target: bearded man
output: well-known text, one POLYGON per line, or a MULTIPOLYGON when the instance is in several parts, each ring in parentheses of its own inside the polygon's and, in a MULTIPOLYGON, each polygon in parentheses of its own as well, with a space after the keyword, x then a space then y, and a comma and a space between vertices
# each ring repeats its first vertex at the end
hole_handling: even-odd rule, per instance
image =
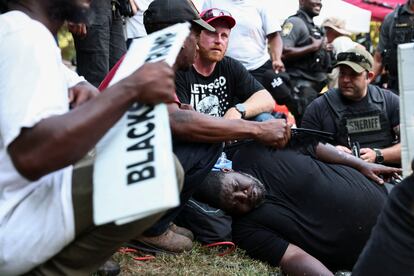
POLYGON ((194 64, 189 70, 176 72, 176 93, 182 103, 189 104, 197 111, 209 115, 231 119, 251 118, 263 112, 272 112, 274 105, 274 101, 271 95, 244 67, 241 63, 225 55, 228 45, 231 29, 236 24, 235 20, 228 11, 213 8, 206 10, 201 13, 201 18, 213 26, 217 31, 202 30, 199 38, 197 55, 194 64))

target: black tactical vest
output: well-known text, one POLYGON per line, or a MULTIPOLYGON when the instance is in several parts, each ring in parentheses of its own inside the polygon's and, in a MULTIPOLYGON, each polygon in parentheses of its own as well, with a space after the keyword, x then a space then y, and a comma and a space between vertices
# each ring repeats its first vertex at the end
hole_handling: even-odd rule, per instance
MULTIPOLYGON (((294 61, 289 62, 288 67, 297 68, 309 73, 316 72, 322 72, 326 73, 329 72, 332 66, 332 57, 331 53, 322 48, 317 51, 313 53, 301 58, 294 61)), ((301 11, 289 17, 297 17, 301 18, 306 25, 309 31, 310 36, 316 39, 320 39, 324 36, 324 32, 319 27, 308 21, 306 17, 301 11)), ((296 46, 301 47, 311 44, 310 39, 304 43, 296 46)))
POLYGON ((389 44, 385 50, 384 63, 391 76, 396 78, 398 76, 397 67, 398 69, 397 54, 397 49, 399 44, 408 43, 414 42, 414 14, 403 13, 404 6, 399 6, 396 11, 394 15, 394 23, 391 29, 391 35, 389 44))
POLYGON ((355 107, 351 105, 345 105, 342 100, 340 91, 337 89, 332 90, 324 94, 324 98, 335 115, 335 124, 337 129, 336 138, 338 144, 350 147, 352 143, 359 142, 361 147, 374 148, 382 148, 389 147, 394 140, 392 132, 392 128, 388 119, 385 100, 384 91, 376 86, 368 85, 367 104, 364 106, 355 107))

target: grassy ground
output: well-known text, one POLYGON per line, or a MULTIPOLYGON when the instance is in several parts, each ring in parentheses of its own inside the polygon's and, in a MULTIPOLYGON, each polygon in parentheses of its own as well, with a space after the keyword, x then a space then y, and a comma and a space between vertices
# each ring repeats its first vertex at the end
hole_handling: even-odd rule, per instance
POLYGON ((132 253, 116 253, 113 258, 120 263, 122 271, 120 275, 221 275, 266 275, 279 276, 283 275, 279 269, 251 259, 245 255, 243 251, 239 249, 232 253, 221 257, 216 255, 220 252, 216 249, 212 249, 204 248, 197 243, 192 250, 183 254, 173 255, 162 254, 157 255, 155 259, 146 261, 137 261, 132 258, 139 255, 132 253))

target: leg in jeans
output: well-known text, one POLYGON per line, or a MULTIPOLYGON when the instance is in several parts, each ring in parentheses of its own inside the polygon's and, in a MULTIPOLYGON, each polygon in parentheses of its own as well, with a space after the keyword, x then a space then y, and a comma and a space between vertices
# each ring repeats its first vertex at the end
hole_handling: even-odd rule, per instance
MULTIPOLYGON (((45 263, 39 266, 29 273, 29 275, 88 275, 96 270, 102 264, 125 242, 139 235, 154 223, 161 217, 162 212, 134 222, 119 226, 112 223, 100 226, 93 225, 92 198, 92 167, 89 161, 89 165, 76 169, 73 178, 73 199, 75 219, 76 236, 74 241, 67 246, 59 253, 45 263)), ((176 159, 176 172, 179 183, 182 183, 184 174, 181 166, 176 159)))
POLYGON ((358 260, 352 273, 353 276, 364 275, 414 275, 414 175, 411 175, 393 189, 390 195, 387 203, 379 217, 376 226, 374 227, 369 240, 358 260))

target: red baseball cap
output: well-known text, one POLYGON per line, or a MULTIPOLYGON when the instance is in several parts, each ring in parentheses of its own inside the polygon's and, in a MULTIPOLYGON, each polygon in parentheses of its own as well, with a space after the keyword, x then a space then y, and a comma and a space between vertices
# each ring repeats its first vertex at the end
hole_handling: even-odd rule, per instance
POLYGON ((231 13, 225 10, 220 9, 216 8, 212 8, 210 9, 204 10, 200 15, 201 18, 208 23, 210 23, 215 20, 220 19, 221 19, 225 20, 228 24, 230 29, 234 27, 236 23, 235 19, 232 17, 231 13))

